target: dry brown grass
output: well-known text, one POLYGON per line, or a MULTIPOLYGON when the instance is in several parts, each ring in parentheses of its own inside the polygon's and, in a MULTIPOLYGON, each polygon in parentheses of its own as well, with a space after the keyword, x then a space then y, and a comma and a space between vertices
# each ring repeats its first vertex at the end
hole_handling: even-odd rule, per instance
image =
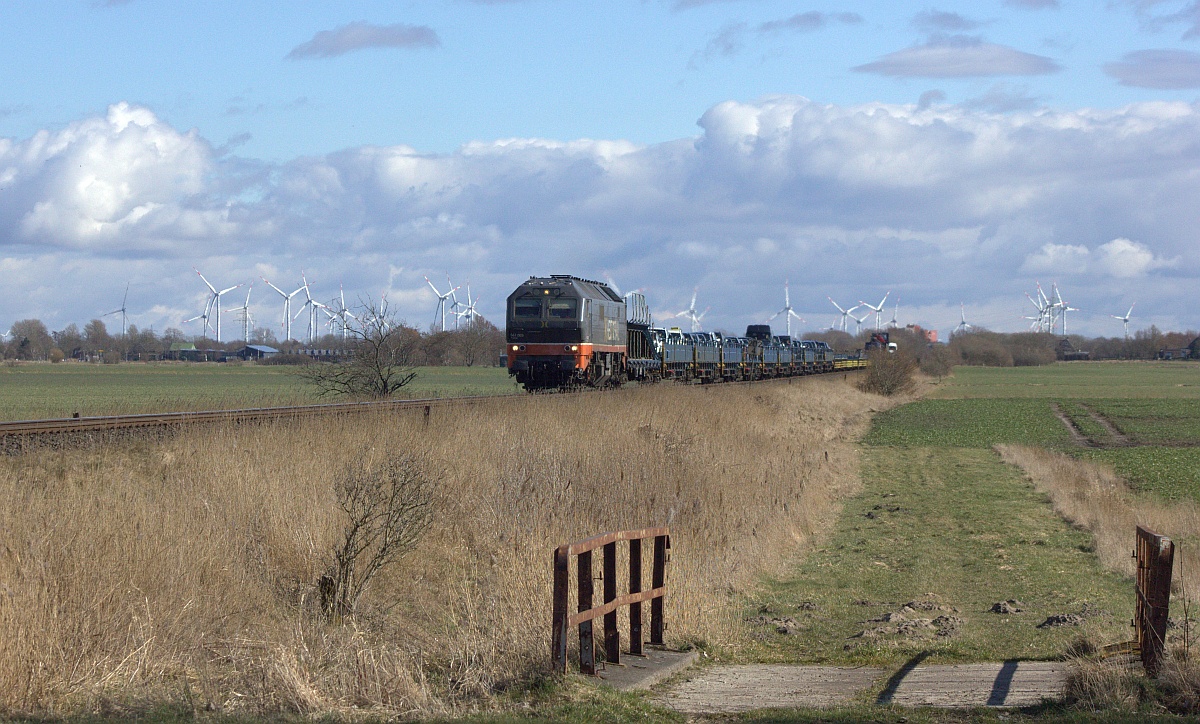
POLYGON ((1176 544, 1172 613, 1182 624, 1167 633, 1172 655, 1154 685, 1148 684, 1140 670, 1114 661, 1082 661, 1070 684, 1072 695, 1086 706, 1095 710, 1134 708, 1151 697, 1176 712, 1194 712, 1200 709, 1200 664, 1196 647, 1195 608, 1200 586, 1198 547, 1200 536, 1200 507, 1190 502, 1161 503, 1145 496, 1135 496, 1111 468, 1034 447, 1002 445, 996 447, 1005 461, 1022 468, 1037 488, 1048 495, 1057 512, 1070 522, 1091 532, 1102 565, 1133 577, 1136 564, 1130 553, 1135 546, 1135 530, 1138 524, 1171 538, 1176 544))
POLYGON ((668 639, 737 645, 735 594, 811 542, 858 479, 854 441, 866 427, 869 408, 886 404, 838 378, 745 387, 662 388, 600 394, 486 402, 467 408, 436 410, 428 421, 410 413, 195 429, 163 441, 132 442, 89 451, 45 451, 0 462, 0 713, 61 713, 168 703, 221 710, 321 712, 359 708, 430 714, 483 704, 499 690, 537 675, 548 662, 550 557, 553 546, 611 529, 670 523, 673 530, 668 639), (342 533, 332 480, 348 460, 398 449, 411 451, 440 473, 438 513, 429 532, 410 556, 379 575, 349 626, 324 624, 314 590, 342 533))

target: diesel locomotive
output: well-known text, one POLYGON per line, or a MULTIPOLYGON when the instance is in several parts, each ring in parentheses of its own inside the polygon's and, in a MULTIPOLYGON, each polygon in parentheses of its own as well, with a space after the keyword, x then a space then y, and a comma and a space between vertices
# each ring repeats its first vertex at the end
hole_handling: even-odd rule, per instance
POLYGON ((559 389, 615 387, 630 381, 652 382, 664 379, 703 383, 753 380, 822 373, 864 367, 867 361, 856 356, 836 355, 826 343, 772 335, 769 325, 750 325, 745 336, 735 337, 712 332, 682 332, 679 328, 655 328, 643 295, 634 293, 621 297, 607 284, 563 274, 546 277, 532 277, 508 296, 506 316, 506 355, 509 374, 528 391, 559 389))

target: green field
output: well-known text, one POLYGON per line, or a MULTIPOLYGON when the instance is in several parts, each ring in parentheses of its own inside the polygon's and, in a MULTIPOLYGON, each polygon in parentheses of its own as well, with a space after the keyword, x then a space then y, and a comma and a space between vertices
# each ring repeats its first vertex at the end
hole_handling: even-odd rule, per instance
POLYGON ((871 445, 988 447, 1000 443, 1039 445, 1109 464, 1137 491, 1169 500, 1190 499, 1200 501, 1200 364, 1188 363, 1101 362, 1058 364, 1045 367, 1015 368, 961 367, 928 398, 880 414, 865 441, 871 445), (1065 425, 1055 416, 1055 406, 1070 419, 1092 445, 1084 447, 1073 441, 1065 425), (1092 413, 1103 416, 1125 439, 1112 435, 1092 413))
MULTIPOLYGON (((28 363, 0 367, 0 421, 69 417, 76 412, 83 416, 170 411, 220 409, 301 404, 323 401, 297 376, 295 367, 248 364, 176 363, 137 363, 110 365, 65 362, 60 364, 28 363)), ((402 391, 404 397, 441 397, 477 394, 511 394, 518 391, 503 368, 491 367, 420 367, 416 380, 402 391)))

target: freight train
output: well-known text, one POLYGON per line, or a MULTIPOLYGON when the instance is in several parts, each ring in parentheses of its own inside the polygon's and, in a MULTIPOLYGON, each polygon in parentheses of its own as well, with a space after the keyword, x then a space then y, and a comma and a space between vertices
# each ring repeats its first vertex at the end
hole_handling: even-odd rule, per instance
POLYGON ((506 316, 506 363, 510 375, 528 391, 616 387, 625 383, 670 380, 701 383, 745 381, 823 373, 862 368, 868 363, 862 356, 837 354, 824 342, 773 335, 768 325, 749 325, 745 336, 735 337, 713 332, 684 332, 679 329, 655 327, 643 296, 635 292, 621 297, 607 284, 563 274, 546 277, 532 277, 508 296, 506 316))

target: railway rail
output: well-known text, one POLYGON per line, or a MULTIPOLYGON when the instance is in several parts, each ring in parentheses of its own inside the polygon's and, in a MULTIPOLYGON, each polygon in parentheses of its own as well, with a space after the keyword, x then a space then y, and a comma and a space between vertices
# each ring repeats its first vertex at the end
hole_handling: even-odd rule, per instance
MULTIPOLYGON (((199 411, 184 411, 98 416, 84 416, 0 422, 0 441, 36 436, 128 430, 140 428, 169 427, 218 422, 243 422, 273 419, 296 418, 355 413, 376 410, 424 409, 426 415, 434 407, 447 407, 505 398, 528 399, 527 395, 479 395, 456 397, 349 402, 288 406, 199 411)), ((775 377, 758 380, 741 381, 733 384, 752 384, 775 381, 790 381, 796 377, 775 377)), ((849 368, 837 367, 834 372, 858 371, 858 367, 849 368)), ((577 394, 585 390, 580 390, 569 394, 577 394)))
POLYGON ((331 403, 307 405, 200 411, 189 411, 61 418, 4 422, 0 422, 0 438, 20 436, 119 430, 137 428, 177 426, 213 422, 237 422, 295 417, 307 417, 378 410, 424 408, 428 414, 429 408, 473 403, 502 396, 493 395, 440 398, 331 403))

